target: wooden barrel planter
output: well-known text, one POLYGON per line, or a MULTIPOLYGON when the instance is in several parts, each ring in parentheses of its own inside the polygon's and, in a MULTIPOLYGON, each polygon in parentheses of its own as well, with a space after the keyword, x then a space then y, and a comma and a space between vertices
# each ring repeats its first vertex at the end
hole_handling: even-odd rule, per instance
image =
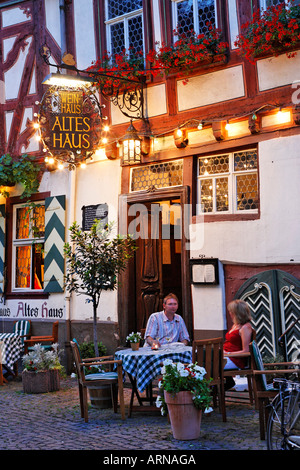
POLYGON ((99 409, 103 409, 112 408, 111 386, 106 384, 104 384, 101 386, 98 385, 94 387, 93 386, 89 386, 89 392, 91 404, 94 407, 99 409))
POLYGON ((43 371, 33 372, 25 370, 22 373, 22 380, 24 394, 25 393, 31 394, 46 393, 49 391, 49 375, 48 371, 43 371))

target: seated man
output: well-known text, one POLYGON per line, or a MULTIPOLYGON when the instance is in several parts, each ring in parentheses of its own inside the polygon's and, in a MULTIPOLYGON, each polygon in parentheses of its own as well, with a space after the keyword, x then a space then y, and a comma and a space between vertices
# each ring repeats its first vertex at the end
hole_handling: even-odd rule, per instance
POLYGON ((164 298, 163 305, 163 311, 154 313, 149 317, 145 333, 146 344, 152 346, 157 345, 158 347, 164 344, 175 342, 182 342, 184 345, 188 345, 189 339, 189 335, 184 321, 180 315, 176 314, 178 307, 178 298, 173 294, 169 294, 164 298))

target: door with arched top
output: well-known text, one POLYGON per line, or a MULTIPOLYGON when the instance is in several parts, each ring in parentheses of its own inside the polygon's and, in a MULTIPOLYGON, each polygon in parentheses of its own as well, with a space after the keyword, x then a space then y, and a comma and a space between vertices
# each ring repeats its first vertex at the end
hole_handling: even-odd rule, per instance
POLYGON ((253 327, 256 331, 257 341, 263 356, 275 357, 277 353, 283 355, 284 359, 288 361, 295 359, 299 355, 300 343, 300 322, 296 323, 292 329, 287 333, 283 347, 278 346, 278 339, 281 335, 300 315, 300 281, 296 278, 285 271, 277 270, 268 270, 255 275, 243 284, 236 294, 235 297, 246 301, 251 310, 253 327))

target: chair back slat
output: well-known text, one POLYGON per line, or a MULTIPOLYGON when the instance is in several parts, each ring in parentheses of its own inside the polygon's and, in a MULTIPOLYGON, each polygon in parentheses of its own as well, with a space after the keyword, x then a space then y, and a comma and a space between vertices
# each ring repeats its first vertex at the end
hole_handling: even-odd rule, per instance
POLYGON ((58 332, 59 322, 57 321, 53 323, 52 330, 52 335, 54 339, 53 343, 58 343, 58 332))
MULTIPOLYGON (((264 366, 260 350, 256 341, 252 341, 250 345, 250 351, 252 354, 252 359, 254 363, 252 367, 256 370, 264 371, 264 366)), ((264 374, 260 375, 260 381, 262 389, 263 390, 267 390, 267 382, 266 377, 264 374)))
POLYGON ((22 344, 24 345, 24 337, 29 336, 30 331, 31 327, 31 322, 28 320, 17 320, 14 324, 14 333, 20 336, 22 344))
POLYGON ((206 340, 195 340, 193 343, 192 356, 192 360, 195 364, 196 361, 200 366, 205 368, 207 373, 207 378, 213 378, 212 385, 220 382, 223 375, 223 366, 222 362, 223 352, 223 338, 219 337, 221 338, 217 338, 206 340))
POLYGON ((78 380, 80 383, 84 382, 85 378, 84 374, 83 369, 80 365, 81 361, 81 358, 79 349, 77 341, 73 341, 70 341, 71 346, 75 363, 76 370, 77 374, 78 380))

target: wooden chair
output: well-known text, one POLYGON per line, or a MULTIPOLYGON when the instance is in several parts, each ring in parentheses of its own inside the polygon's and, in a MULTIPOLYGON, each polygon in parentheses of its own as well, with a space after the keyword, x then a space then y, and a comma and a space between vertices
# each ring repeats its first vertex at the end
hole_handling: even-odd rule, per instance
POLYGON ((53 323, 52 330, 52 335, 46 336, 31 336, 30 339, 24 340, 24 351, 26 355, 30 351, 28 350, 32 350, 33 345, 39 343, 46 349, 52 349, 52 344, 57 343, 58 343, 58 332, 59 322, 57 321, 53 323))
MULTIPOLYGON (((250 402, 252 406, 253 402, 253 398, 254 396, 253 387, 253 371, 251 367, 251 356, 249 351, 248 353, 244 353, 238 356, 233 356, 235 357, 242 358, 246 358, 247 360, 247 364, 245 368, 243 369, 230 369, 224 370, 224 378, 228 377, 243 376, 247 377, 249 396, 250 402)), ((256 339, 256 333, 254 329, 252 329, 252 336, 251 341, 257 340, 256 339)))
POLYGON ((73 339, 73 341, 70 341, 76 368, 79 390, 79 394, 81 415, 87 423, 88 421, 88 402, 87 391, 89 387, 97 388, 97 384, 101 389, 104 384, 110 384, 111 389, 114 411, 116 414, 118 401, 117 398, 117 386, 119 391, 119 397, 121 416, 123 421, 125 418, 125 409, 123 385, 122 364, 122 360, 113 360, 113 356, 106 356, 82 359, 80 355, 80 350, 77 341, 73 339), (115 364, 117 367, 117 372, 112 371, 93 374, 85 375, 84 368, 86 366, 99 366, 101 362, 101 366, 109 366, 111 369, 115 364))
POLYGON ((201 340, 194 340, 192 348, 192 362, 197 364, 205 368, 207 373, 207 378, 212 378, 211 384, 213 392, 214 405, 216 405, 216 395, 218 395, 219 401, 219 407, 222 414, 223 422, 226 422, 226 414, 225 399, 224 382, 223 359, 223 338, 213 338, 215 339, 201 340))
POLYGON ((29 320, 18 320, 14 322, 14 328, 13 332, 18 335, 20 336, 23 346, 24 348, 24 341, 25 339, 29 339, 31 335, 31 321, 29 320))
POLYGON ((265 432, 269 409, 268 405, 270 399, 274 398, 278 393, 278 389, 275 390, 272 383, 268 384, 266 379, 267 375, 278 376, 288 374, 297 373, 299 376, 300 369, 292 366, 300 365, 298 363, 288 362, 265 364, 263 362, 259 348, 256 341, 253 341, 250 345, 251 364, 253 372, 253 376, 255 384, 254 391, 255 397, 255 401, 258 405, 260 430, 260 436, 261 440, 265 440, 265 432), (277 367, 276 369, 265 369, 265 366, 277 367), (285 367, 284 369, 278 369, 278 367, 285 367))
POLYGON ((0 386, 2 386, 4 382, 7 382, 4 376, 3 377, 2 360, 2 355, 3 341, 0 341, 0 386))

